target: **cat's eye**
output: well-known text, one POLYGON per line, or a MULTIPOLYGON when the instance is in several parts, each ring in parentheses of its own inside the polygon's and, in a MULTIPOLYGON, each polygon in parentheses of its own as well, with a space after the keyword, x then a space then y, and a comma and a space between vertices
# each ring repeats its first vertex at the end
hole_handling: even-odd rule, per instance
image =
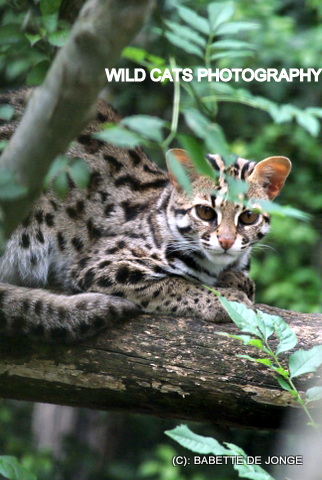
POLYGON ((240 214, 239 218, 239 222, 244 225, 251 225, 255 223, 258 219, 259 218, 259 214, 253 212, 248 210, 245 211, 240 214))
POLYGON ((197 214, 200 219, 206 221, 212 221, 216 219, 217 215, 214 209, 210 207, 203 205, 197 205, 195 208, 197 214))

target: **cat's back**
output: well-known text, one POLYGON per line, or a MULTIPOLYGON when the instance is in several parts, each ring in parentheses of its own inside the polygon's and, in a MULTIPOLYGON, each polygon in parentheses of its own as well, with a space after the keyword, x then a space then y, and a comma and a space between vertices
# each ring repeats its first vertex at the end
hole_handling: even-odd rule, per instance
MULTIPOLYGON (((89 250, 96 241, 103 237, 117 237, 130 228, 135 228, 136 213, 140 212, 152 205, 168 181, 167 175, 148 159, 140 148, 127 148, 117 147, 95 138, 94 133, 102 129, 102 124, 119 122, 120 118, 116 111, 103 100, 98 100, 96 118, 86 127, 72 144, 66 154, 70 163, 80 158, 86 160, 89 181, 86 188, 79 188, 70 174, 66 174, 67 188, 64 198, 60 197, 51 188, 41 196, 28 216, 18 228, 9 241, 5 255, 0 261, 0 281, 15 284, 31 286, 40 286, 48 283, 63 284, 68 270, 76 257, 89 250)), ((0 95, 0 104, 8 104, 14 106, 15 112, 12 121, 0 126, 0 140, 8 140, 15 130, 31 92, 25 89, 18 92, 11 92, 0 95)))

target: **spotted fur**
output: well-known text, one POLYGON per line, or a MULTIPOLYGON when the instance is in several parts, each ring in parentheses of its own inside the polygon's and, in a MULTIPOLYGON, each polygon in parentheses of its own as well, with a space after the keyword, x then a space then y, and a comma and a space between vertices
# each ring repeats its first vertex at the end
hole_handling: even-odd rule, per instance
MULTIPOLYGON (((170 170, 170 175, 151 162, 140 148, 128 149, 116 147, 94 139, 91 134, 100 128, 100 123, 120 120, 113 109, 100 100, 96 119, 80 134, 67 155, 84 158, 88 162, 90 170, 90 182, 85 190, 78 189, 70 178, 67 196, 62 202, 51 189, 36 202, 32 211, 10 239, 0 265, 0 328, 7 333, 20 333, 50 340, 73 341, 93 334, 115 321, 131 317, 141 310, 145 312, 199 317, 208 321, 228 321, 227 315, 221 308, 217 298, 202 285, 213 286, 229 299, 240 301, 250 306, 254 292, 253 282, 247 277, 251 247, 269 231, 269 215, 261 214, 252 225, 242 225, 239 218, 245 210, 242 202, 233 203, 227 199, 226 174, 249 182, 247 197, 269 198, 268 184, 272 184, 274 166, 266 169, 260 176, 256 169, 256 164, 240 158, 229 168, 218 155, 209 155, 208 160, 218 173, 217 181, 192 173, 193 195, 189 196, 181 190, 170 170), (211 210, 213 221, 203 221, 196 212, 200 205, 211 210)), ((0 103, 14 103, 18 110, 22 103, 23 92, 0 98, 0 103)), ((16 126, 15 122, 0 127, 0 139, 9 138, 16 126)), ((185 163, 190 162, 184 151, 176 150, 171 152, 185 163)))

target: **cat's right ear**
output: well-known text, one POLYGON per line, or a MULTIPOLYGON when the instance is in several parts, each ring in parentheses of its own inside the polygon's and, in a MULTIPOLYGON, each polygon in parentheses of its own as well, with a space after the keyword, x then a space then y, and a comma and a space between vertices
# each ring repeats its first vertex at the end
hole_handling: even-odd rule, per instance
POLYGON ((267 192, 269 199, 272 200, 278 195, 284 184, 287 177, 290 172, 291 168, 291 163, 289 159, 285 157, 269 157, 256 164, 254 170, 250 176, 248 177, 248 181, 255 182, 263 185, 263 186, 267 192))
POLYGON ((170 159, 173 158, 179 162, 182 165, 189 176, 190 180, 192 181, 198 177, 197 173, 194 165, 188 154, 184 149, 175 148, 168 151, 166 155, 166 161, 170 180, 172 184, 178 191, 182 190, 182 189, 171 169, 171 163, 170 159))

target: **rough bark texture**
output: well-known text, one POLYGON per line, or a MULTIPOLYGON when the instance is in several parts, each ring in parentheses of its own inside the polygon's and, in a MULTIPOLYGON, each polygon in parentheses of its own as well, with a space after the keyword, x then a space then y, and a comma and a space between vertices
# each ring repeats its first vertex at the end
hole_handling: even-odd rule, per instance
MULTIPOLYGON (((206 324, 197 320, 172 317, 153 317, 144 315, 101 335, 96 339, 72 346, 54 346, 37 344, 33 342, 0 339, 0 397, 104 409, 112 409, 221 424, 273 429, 280 427, 286 413, 293 410, 301 415, 301 411, 295 406, 289 393, 281 390, 273 376, 263 365, 258 365, 236 357, 237 353, 255 353, 236 341, 217 335, 217 331, 236 333, 236 327, 231 324, 222 325, 206 324)), ((279 314, 291 323, 299 338, 299 347, 307 349, 322 342, 322 314, 303 314, 261 305, 262 309, 270 313, 279 314)), ((308 375, 297 384, 302 391, 320 380, 320 374, 308 375)))
POLYGON ((22 199, 5 202, 1 204, 4 214, 4 229, 7 236, 12 232, 28 212, 33 202, 39 194, 43 184, 43 179, 52 161, 59 153, 63 153, 71 142, 88 121, 93 113, 98 93, 106 82, 105 69, 115 66, 122 50, 132 39, 141 27, 152 4, 151 0, 88 0, 84 5, 65 45, 59 52, 43 84, 34 92, 21 122, 1 158, 0 167, 14 171, 18 183, 27 187, 28 195, 22 199))

